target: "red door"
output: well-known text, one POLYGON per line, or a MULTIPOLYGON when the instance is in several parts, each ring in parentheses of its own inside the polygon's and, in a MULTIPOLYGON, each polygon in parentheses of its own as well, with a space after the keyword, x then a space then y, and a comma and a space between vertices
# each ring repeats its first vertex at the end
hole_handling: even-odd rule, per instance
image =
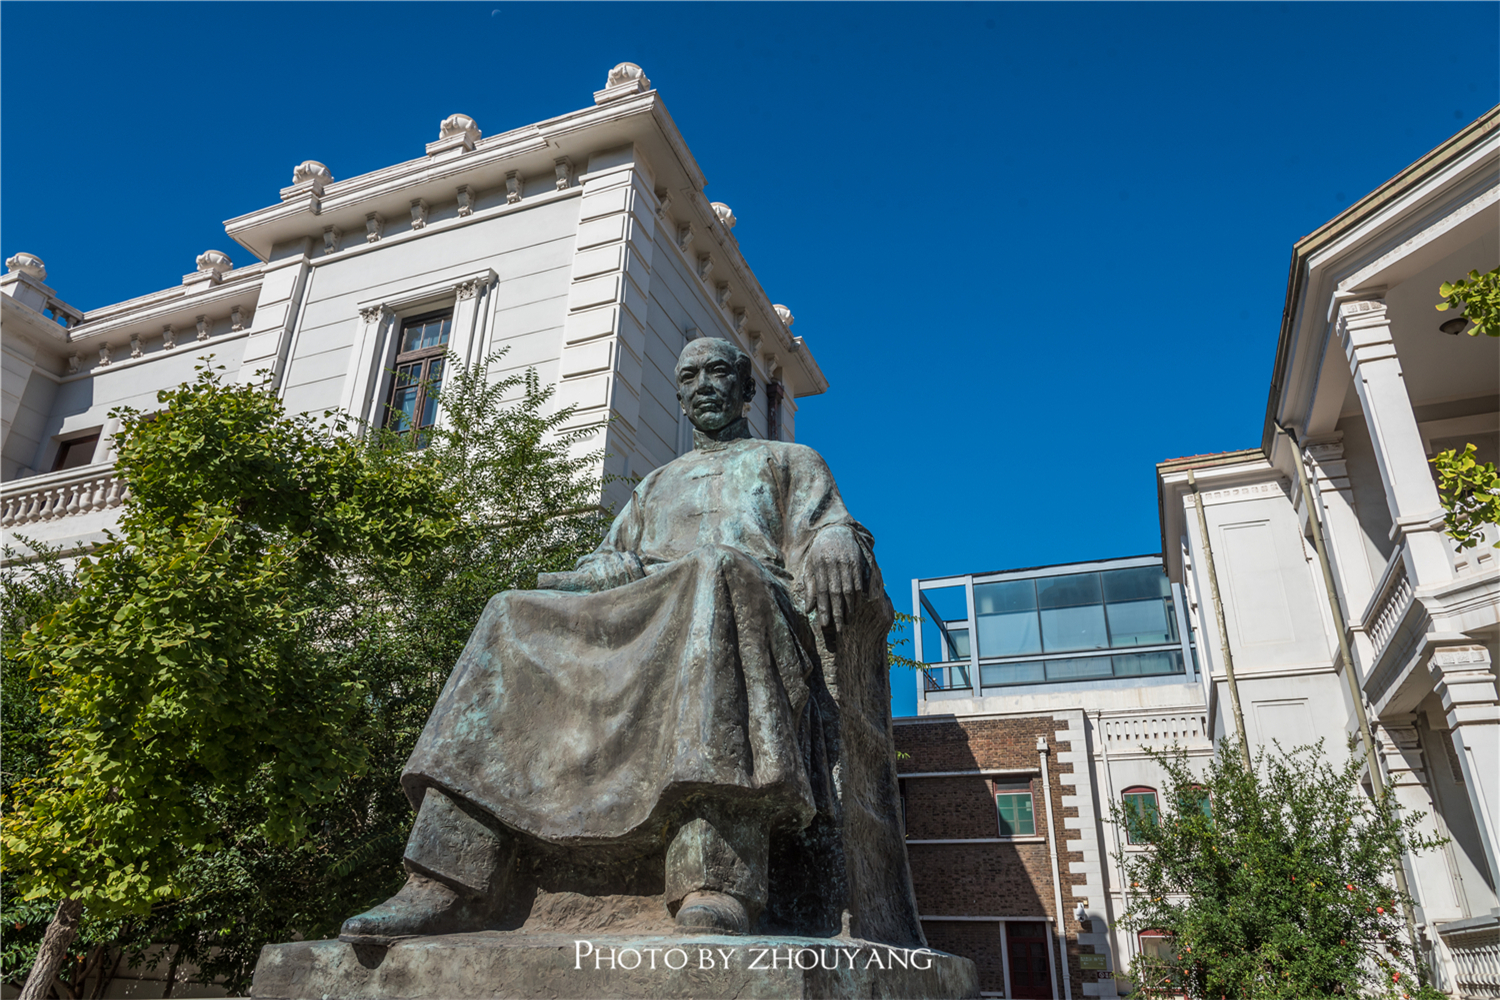
POLYGON ((1047 1000, 1053 996, 1049 957, 1050 939, 1048 924, 1041 922, 1019 922, 1007 921, 1005 927, 1006 931, 1011 991, 1010 995, 1017 1000, 1047 1000))

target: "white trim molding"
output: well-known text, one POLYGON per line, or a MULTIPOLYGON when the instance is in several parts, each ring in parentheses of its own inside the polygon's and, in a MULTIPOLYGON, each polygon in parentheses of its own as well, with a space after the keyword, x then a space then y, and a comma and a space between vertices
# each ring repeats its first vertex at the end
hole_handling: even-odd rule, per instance
POLYGON ((386 369, 393 355, 394 338, 400 316, 428 307, 437 308, 451 304, 453 308, 452 332, 448 349, 466 365, 472 365, 481 357, 488 333, 484 307, 490 300, 489 292, 498 279, 494 269, 479 270, 356 303, 360 326, 356 335, 340 404, 342 410, 358 421, 370 422, 386 389, 389 375, 386 369))

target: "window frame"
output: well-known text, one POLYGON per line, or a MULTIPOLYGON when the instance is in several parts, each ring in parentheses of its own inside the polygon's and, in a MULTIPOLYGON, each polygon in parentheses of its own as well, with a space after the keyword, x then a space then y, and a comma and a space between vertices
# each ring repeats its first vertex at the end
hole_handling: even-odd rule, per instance
POLYGON ((86 433, 77 433, 58 439, 55 452, 52 457, 49 472, 59 472, 95 464, 99 443, 103 435, 103 428, 96 428, 86 433), (74 445, 91 445, 87 460, 70 465, 63 464, 74 445))
MULTIPOLYGON (((497 336, 495 291, 500 283, 496 272, 490 267, 437 281, 393 290, 380 296, 355 302, 351 319, 357 319, 349 364, 344 377, 338 408, 364 430, 384 427, 386 402, 390 397, 394 358, 400 353, 399 330, 407 320, 445 310, 452 310, 452 327, 447 351, 455 356, 457 365, 470 366, 486 355, 497 336)), ((296 358, 302 333, 299 327, 289 351, 296 358)))
MULTIPOLYGON (((401 434, 414 432, 419 435, 437 424, 438 414, 434 408, 432 423, 422 424, 422 415, 428 401, 429 390, 433 383, 430 374, 433 362, 445 363, 453 342, 455 309, 451 307, 400 317, 395 325, 394 354, 390 364, 379 427, 401 434), (399 375, 401 367, 412 364, 421 364, 421 377, 416 381, 417 393, 412 411, 415 416, 412 427, 393 426, 393 419, 398 413, 404 415, 404 411, 397 410, 394 405, 397 393, 413 383, 403 383, 399 375), (402 352, 402 345, 407 329, 442 319, 449 327, 443 342, 433 346, 402 352)), ((441 370, 436 380, 437 392, 448 374, 446 370, 441 370)))
POLYGON ((1035 778, 1028 778, 1024 782, 1013 779, 992 778, 987 781, 991 799, 995 806, 998 836, 1004 839, 1017 839, 1037 836, 1035 778), (1028 832, 1015 831, 1007 833, 1004 828, 999 799, 1002 795, 1018 797, 1023 794, 1029 799, 1032 830, 1028 832))
POLYGON ((1156 788, 1142 785, 1135 785, 1123 789, 1120 793, 1121 807, 1126 817, 1124 825, 1127 845, 1135 847, 1147 846, 1148 842, 1143 839, 1137 839, 1136 828, 1129 819, 1133 805, 1126 800, 1128 796, 1150 795, 1153 806, 1150 813, 1152 826, 1157 825, 1161 813, 1160 794, 1156 788))

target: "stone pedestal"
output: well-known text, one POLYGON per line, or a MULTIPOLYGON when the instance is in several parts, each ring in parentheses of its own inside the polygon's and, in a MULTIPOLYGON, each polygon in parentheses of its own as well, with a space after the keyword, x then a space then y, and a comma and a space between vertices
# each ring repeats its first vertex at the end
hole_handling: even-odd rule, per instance
POLYGON ((253 1000, 373 1000, 377 998, 441 998, 448 1000, 516 1000, 536 998, 775 998, 781 1000, 808 998, 978 998, 977 974, 973 961, 942 952, 896 948, 855 939, 762 936, 636 935, 529 934, 493 931, 409 939, 387 948, 359 948, 334 940, 266 945, 253 975, 253 1000))

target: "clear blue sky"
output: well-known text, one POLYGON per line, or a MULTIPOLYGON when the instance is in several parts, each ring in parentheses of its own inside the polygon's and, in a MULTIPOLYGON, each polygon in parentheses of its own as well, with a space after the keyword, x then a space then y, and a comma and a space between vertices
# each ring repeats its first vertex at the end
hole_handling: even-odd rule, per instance
MULTIPOLYGON (((588 105, 610 66, 628 59, 644 66, 707 174, 709 198, 733 205, 741 247, 773 301, 788 303, 833 387, 800 403, 797 437, 825 454, 854 513, 874 531, 891 596, 906 609, 910 578, 1159 551, 1153 463, 1170 457, 1258 445, 1292 244, 1499 101, 1496 4, 1311 3, 1211 4, 505 4, 0 3, 1 254, 38 253, 63 299, 88 309, 176 284, 206 247, 251 259, 223 235, 221 221, 273 203, 297 161, 318 158, 343 178, 418 156, 446 114, 468 112, 489 135, 588 105)), ((913 682, 897 676, 896 714, 914 711, 913 682)))

